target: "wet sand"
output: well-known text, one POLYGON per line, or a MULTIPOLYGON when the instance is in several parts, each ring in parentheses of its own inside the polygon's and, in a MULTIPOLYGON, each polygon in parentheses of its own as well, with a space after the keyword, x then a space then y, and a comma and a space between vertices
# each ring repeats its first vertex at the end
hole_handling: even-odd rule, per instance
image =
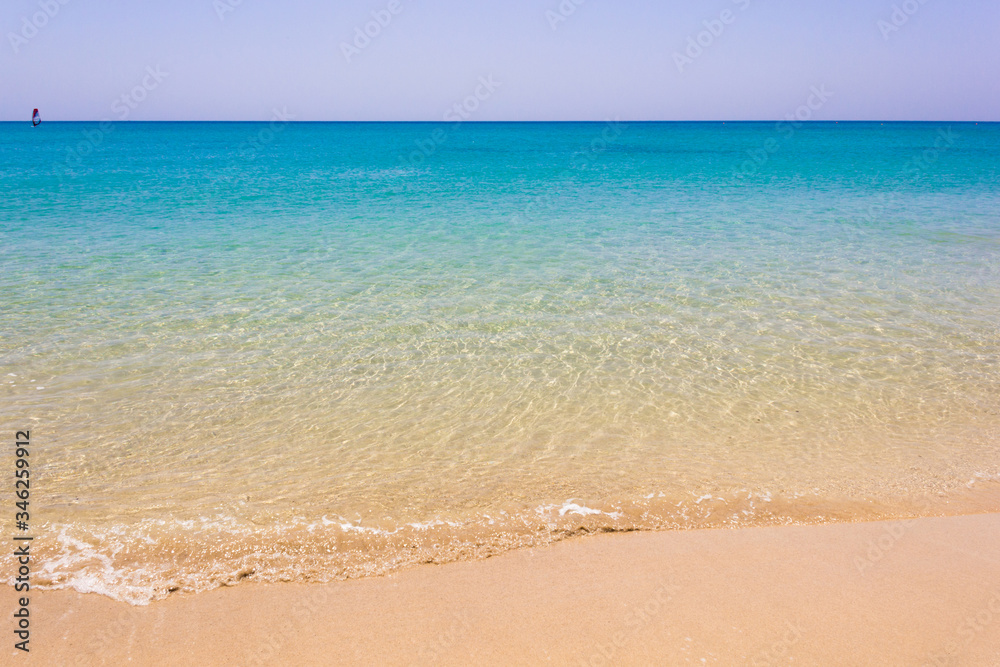
MULTIPOLYGON (((3 652, 14 659, 6 664, 55 665, 123 664, 142 665, 526 664, 969 665, 1000 665, 1000 513, 894 522, 596 535, 480 561, 418 567, 386 577, 325 584, 243 584, 198 595, 178 596, 143 607, 133 607, 96 595, 67 591, 31 592, 31 655, 15 651, 9 629, 3 652)), ((5 586, 0 593, 8 629, 15 602, 13 589, 5 586)))

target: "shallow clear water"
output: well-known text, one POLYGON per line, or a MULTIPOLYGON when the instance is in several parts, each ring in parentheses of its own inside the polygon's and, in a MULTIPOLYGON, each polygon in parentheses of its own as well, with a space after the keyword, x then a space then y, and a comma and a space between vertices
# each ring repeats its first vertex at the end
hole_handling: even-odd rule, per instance
POLYGON ((1000 124, 815 123, 796 128, 768 123, 363 124, 121 123, 102 130, 94 123, 0 124, 0 425, 32 431, 39 584, 100 592, 136 603, 240 580, 319 580, 381 573, 409 563, 478 557, 586 531, 848 520, 994 508, 1000 468, 1000 124))

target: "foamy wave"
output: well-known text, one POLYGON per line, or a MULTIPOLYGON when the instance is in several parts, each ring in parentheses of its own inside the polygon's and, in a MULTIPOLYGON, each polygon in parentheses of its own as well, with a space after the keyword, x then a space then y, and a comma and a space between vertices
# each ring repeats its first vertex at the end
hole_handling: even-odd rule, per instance
POLYGON ((100 547, 75 538, 69 534, 70 526, 58 526, 56 540, 60 550, 54 557, 43 560, 40 568, 35 574, 36 582, 48 582, 37 584, 39 588, 62 589, 71 589, 81 593, 96 593, 134 605, 144 605, 156 598, 156 590, 149 582, 156 575, 142 568, 128 571, 114 567, 114 559, 123 548, 122 544, 110 543, 110 553, 103 553, 100 547))
MULTIPOLYGON (((545 503, 514 509, 460 516, 445 515, 396 523, 387 521, 367 523, 362 516, 350 520, 336 514, 267 520, 221 516, 143 520, 128 524, 43 524, 31 546, 38 564, 32 583, 40 589, 69 589, 82 593, 96 593, 134 605, 145 605, 179 591, 196 593, 245 581, 276 582, 320 582, 380 575, 413 565, 483 558, 519 548, 539 546, 576 535, 593 532, 747 526, 889 518, 934 513, 936 507, 956 511, 956 494, 912 507, 883 508, 871 503, 792 494, 783 495, 764 490, 729 493, 702 491, 683 499, 656 492, 643 494, 630 501, 608 505, 572 498, 560 503, 545 503)), ((997 511, 1000 507, 999 476, 982 474, 958 485, 969 494, 991 488, 997 511)), ((6 580, 13 586, 13 574, 6 580)))
POLYGON ((614 519, 618 519, 622 517, 622 513, 616 511, 608 512, 580 505, 571 499, 564 502, 561 506, 555 505, 544 505, 537 508, 538 513, 544 515, 556 511, 560 517, 568 515, 566 514, 585 516, 604 515, 614 519))

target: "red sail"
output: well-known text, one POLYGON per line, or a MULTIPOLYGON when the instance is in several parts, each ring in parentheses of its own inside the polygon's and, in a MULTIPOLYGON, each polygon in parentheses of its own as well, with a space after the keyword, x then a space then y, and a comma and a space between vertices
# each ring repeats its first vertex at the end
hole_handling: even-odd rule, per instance
POLYGON ((33 110, 32 122, 33 126, 36 126, 40 124, 40 118, 38 109, 37 108, 33 110))

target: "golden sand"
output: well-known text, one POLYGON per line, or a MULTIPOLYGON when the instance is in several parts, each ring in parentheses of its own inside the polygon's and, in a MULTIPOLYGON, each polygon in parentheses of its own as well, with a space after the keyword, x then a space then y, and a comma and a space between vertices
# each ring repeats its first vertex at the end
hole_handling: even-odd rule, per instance
MULTIPOLYGON (((195 595, 176 595, 148 606, 133 607, 101 596, 68 591, 32 592, 31 655, 15 654, 8 634, 10 665, 335 665, 354 664, 485 665, 489 664, 656 665, 996 665, 1000 664, 1000 513, 888 522, 598 535, 480 561, 416 567, 386 577, 322 584, 248 584, 195 595)), ((6 586, 1 595, 4 610, 14 608, 14 591, 6 586)))

